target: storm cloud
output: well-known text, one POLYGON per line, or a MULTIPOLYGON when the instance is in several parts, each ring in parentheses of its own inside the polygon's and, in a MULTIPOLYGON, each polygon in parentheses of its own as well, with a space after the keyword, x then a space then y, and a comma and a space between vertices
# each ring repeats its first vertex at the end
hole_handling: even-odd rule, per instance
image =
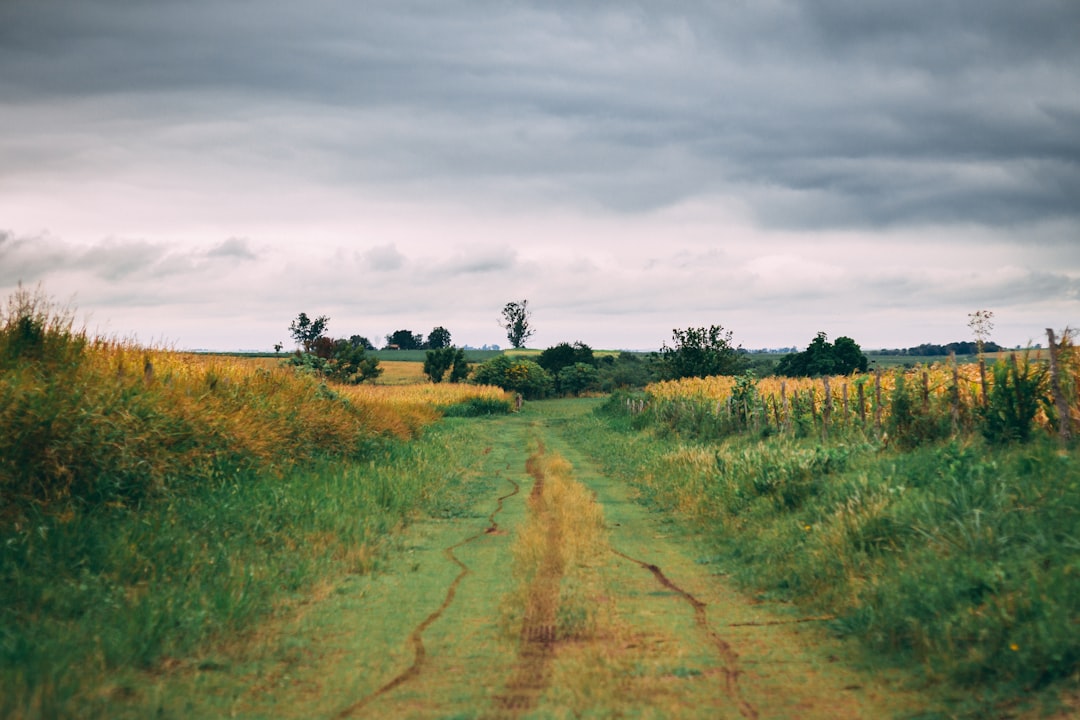
MULTIPOLYGON (((995 306, 1008 342, 1025 342, 1046 324, 1076 322, 1080 246, 1080 5, 1055 0, 916 2, 613 3, 379 2, 155 2, 43 0, 0 5, 0 249, 0 284, 53 279, 61 292, 182 277, 204 279, 211 298, 221 273, 235 273, 233 287, 282 325, 305 299, 331 304, 354 323, 391 324, 461 324, 472 342, 498 342, 499 330, 489 319, 505 301, 528 293, 533 307, 550 309, 541 343, 575 339, 627 347, 657 347, 676 325, 721 321, 755 345, 804 343, 827 322, 888 345, 960 339, 969 310, 995 306), (872 314, 888 310, 892 336, 872 314)), ((244 342, 267 347, 278 338, 253 334, 244 342)))

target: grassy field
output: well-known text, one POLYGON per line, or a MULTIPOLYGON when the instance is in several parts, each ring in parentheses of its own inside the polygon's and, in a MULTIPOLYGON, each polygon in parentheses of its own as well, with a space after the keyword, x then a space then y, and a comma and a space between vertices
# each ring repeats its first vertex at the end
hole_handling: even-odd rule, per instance
MULTIPOLYGON (((511 399, 494 387, 422 383, 417 361, 386 361, 382 385, 340 386, 285 368, 275 357, 222 357, 168 352, 87 337, 72 327, 70 317, 41 297, 24 293, 11 300, 0 322, 0 718, 109 717, 135 684, 197 661, 212 670, 211 648, 239 641, 257 625, 294 614, 328 591, 328 579, 371 572, 393 551, 400 529, 417 519, 470 515, 481 479, 469 469, 512 432, 518 446, 534 422, 578 464, 599 467, 595 488, 616 482, 673 527, 688 529, 703 542, 697 563, 764 599, 790 604, 828 622, 833 634, 859 641, 867 661, 917 669, 925 687, 951 698, 952 717, 998 717, 1014 714, 1027 699, 1068 716, 1080 686, 1080 450, 1053 438, 1052 408, 1039 404, 1031 437, 985 433, 1027 388, 1020 366, 999 365, 987 411, 976 406, 977 379, 965 370, 965 387, 950 392, 951 370, 943 370, 922 399, 915 371, 912 396, 899 396, 900 374, 885 389, 893 398, 880 427, 834 399, 833 425, 826 428, 821 381, 790 382, 792 419, 770 425, 778 380, 752 386, 730 378, 659 384, 640 394, 554 403, 504 427, 445 417, 509 411, 511 399), (951 412, 958 398, 967 409, 959 418, 951 412), (753 402, 729 403, 738 392, 753 402)), ((563 504, 579 514, 555 521, 555 506, 537 505, 537 526, 523 525, 513 580, 529 596, 563 597, 537 579, 537 549, 599 523, 580 498, 563 504)), ((598 541, 590 535, 580 560, 551 556, 555 566, 581 565, 565 597, 607 597, 595 575, 598 541)), ((589 497, 553 455, 530 463, 566 497, 589 497)), ((1063 367, 1071 414, 1079 414, 1077 358, 1070 350, 1063 367)), ((586 627, 601 620, 567 599, 565 620, 586 627)), ((622 494, 610 512, 626 518, 622 494)))
POLYGON ((753 430, 702 432, 707 425, 639 412, 622 398, 607 403, 604 417, 588 435, 588 445, 607 471, 636 487, 645 503, 696 525, 711 549, 705 561, 762 596, 796 603, 812 613, 828 614, 835 633, 860 639, 870 657, 921 669, 928 687, 944 688, 956 696, 957 714, 999 718, 1017 698, 1038 696, 1048 709, 1056 707, 1062 692, 1071 705, 1080 686, 1080 548, 1076 533, 1080 517, 1080 454, 1075 445, 1063 447, 1046 431, 1027 443, 991 444, 975 432, 906 447, 890 447, 870 428, 835 428, 824 442, 820 432, 771 434, 753 430))

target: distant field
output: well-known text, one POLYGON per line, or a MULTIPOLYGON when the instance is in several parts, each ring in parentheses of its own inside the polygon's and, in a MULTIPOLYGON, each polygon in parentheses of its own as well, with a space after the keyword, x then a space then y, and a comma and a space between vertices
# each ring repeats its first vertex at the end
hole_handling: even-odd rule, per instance
MULTIPOLYGON (((371 353, 381 361, 415 362, 424 362, 427 350, 377 350, 371 353)), ((503 353, 498 350, 480 350, 470 349, 465 351, 466 358, 470 363, 483 362, 503 353)))

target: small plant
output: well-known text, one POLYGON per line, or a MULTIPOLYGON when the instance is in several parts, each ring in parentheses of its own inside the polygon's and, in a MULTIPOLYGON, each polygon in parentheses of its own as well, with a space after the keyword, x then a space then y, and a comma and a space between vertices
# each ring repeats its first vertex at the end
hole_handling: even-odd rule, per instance
POLYGON ((952 428, 947 414, 936 411, 928 405, 919 401, 908 388, 904 374, 898 372, 890 401, 891 405, 887 426, 888 440, 901 449, 911 449, 922 444, 946 438, 951 434, 952 428))
POLYGON ((736 378, 735 383, 729 403, 731 408, 733 417, 738 425, 744 428, 750 425, 754 411, 760 404, 760 398, 756 387, 757 379, 752 371, 747 371, 736 378))
POLYGON ((980 429, 987 442, 998 443, 1015 441, 1026 442, 1031 438, 1036 414, 1041 404, 1050 404, 1044 388, 1046 376, 1045 368, 1035 366, 1025 357, 1023 362, 1018 362, 1014 354, 1008 361, 999 361, 992 368, 994 380, 987 405, 980 409, 980 429))

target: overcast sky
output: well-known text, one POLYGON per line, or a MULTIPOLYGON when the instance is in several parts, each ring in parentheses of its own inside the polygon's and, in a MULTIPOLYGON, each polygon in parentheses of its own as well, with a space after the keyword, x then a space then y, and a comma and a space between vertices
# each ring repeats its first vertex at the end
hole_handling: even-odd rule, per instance
POLYGON ((393 330, 447 327, 457 345, 508 344, 497 319, 505 302, 528 298, 536 348, 578 339, 596 348, 657 349, 677 328, 722 324, 744 348, 803 346, 819 331, 852 337, 866 349, 969 339, 968 314, 984 308, 995 312, 994 340, 1007 345, 1045 341, 1044 327, 1080 326, 1080 7, 1076 0, 609 2, 234 0, 0 0, 0 290, 6 298, 20 281, 75 305, 91 331, 186 349, 271 349, 299 312, 329 316, 331 336, 366 335, 378 344, 393 330))

